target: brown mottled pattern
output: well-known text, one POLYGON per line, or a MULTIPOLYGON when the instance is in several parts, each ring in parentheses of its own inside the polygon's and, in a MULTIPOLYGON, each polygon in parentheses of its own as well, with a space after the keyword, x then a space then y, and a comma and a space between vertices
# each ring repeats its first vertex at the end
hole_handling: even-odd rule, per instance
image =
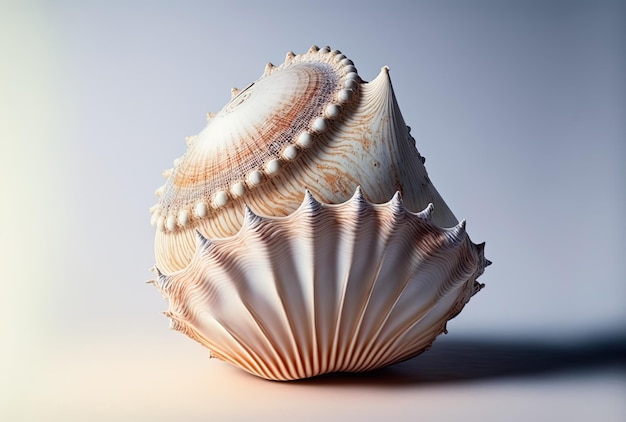
POLYGON ((211 210, 208 217, 191 221, 187 228, 169 232, 156 232, 157 265, 166 273, 180 270, 192 257, 195 244, 177 247, 175 242, 189 242, 190 236, 178 236, 180 232, 197 230, 208 238, 232 236, 239 231, 243 218, 243 210, 246 205, 259 214, 269 216, 285 216, 297 209, 303 198, 305 189, 309 189, 320 200, 329 203, 340 203, 349 199, 357 186, 361 186, 365 198, 374 203, 383 203, 389 200, 396 191, 400 191, 408 209, 415 212, 423 209, 430 203, 436 205, 432 221, 443 227, 455 226, 457 220, 430 181, 396 103, 388 73, 384 70, 374 81, 362 84, 353 102, 347 106, 341 119, 333 124, 329 130, 316 138, 316 142, 276 175, 250 190, 242 198, 231 199, 227 205, 217 210, 211 210), (175 256, 181 250, 184 256, 175 256))
MULTIPOLYGON (((206 154, 200 141, 192 145, 178 168, 176 168, 163 196, 162 204, 166 210, 168 206, 193 205, 194 201, 219 190, 227 191, 234 181, 243 180, 250 171, 261 168, 271 159, 277 157, 284 146, 293 141, 308 125, 314 117, 321 115, 323 106, 331 100, 337 89, 338 79, 331 65, 317 64, 297 64, 282 71, 295 73, 298 79, 297 90, 287 93, 278 103, 262 105, 273 109, 268 119, 258 122, 243 133, 237 129, 220 139, 204 139, 204 141, 219 143, 221 155, 206 154)), ((256 97, 263 95, 263 90, 272 85, 272 78, 280 77, 280 72, 268 76, 259 83, 248 88, 251 92, 248 101, 255 101, 256 97), (264 86, 260 92, 256 92, 260 85, 264 86)), ((243 91, 226 106, 214 119, 219 119, 223 113, 229 114, 235 112, 232 108, 231 103, 247 92, 243 91)), ((245 128, 249 122, 241 122, 245 128)))

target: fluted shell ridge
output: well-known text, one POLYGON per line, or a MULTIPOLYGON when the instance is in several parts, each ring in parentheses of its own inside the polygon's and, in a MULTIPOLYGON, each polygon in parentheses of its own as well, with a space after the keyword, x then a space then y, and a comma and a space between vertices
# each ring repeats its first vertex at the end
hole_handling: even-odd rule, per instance
POLYGON ((467 235, 464 222, 450 228, 442 228, 431 222, 432 204, 419 213, 407 210, 399 193, 384 204, 371 204, 358 188, 351 199, 341 204, 325 204, 307 192, 300 207, 285 217, 261 216, 248 209, 240 231, 231 237, 210 239, 196 233, 196 250, 190 264, 180 271, 166 275, 157 270, 156 286, 169 301, 168 315, 172 327, 205 345, 213 356, 229 362, 251 373, 267 379, 286 380, 309 377, 329 372, 370 370, 409 358, 427 349, 438 335, 445 330, 447 321, 458 313, 469 300, 482 286, 476 280, 486 265, 482 246, 473 244, 467 235))

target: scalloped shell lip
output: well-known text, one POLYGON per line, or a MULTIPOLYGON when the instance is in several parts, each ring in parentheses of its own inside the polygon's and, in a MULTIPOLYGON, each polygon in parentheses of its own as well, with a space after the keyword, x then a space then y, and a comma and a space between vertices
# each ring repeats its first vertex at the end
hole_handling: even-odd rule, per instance
MULTIPOLYGON (((360 186, 358 186, 352 198, 342 203, 324 203, 316 200, 309 190, 305 190, 304 200, 296 210, 290 214, 283 216, 265 216, 257 214, 244 204, 244 220, 238 232, 231 236, 210 238, 203 236, 197 229, 195 233, 198 243, 194 260, 202 253, 200 246, 213 243, 228 242, 235 242, 263 220, 269 222, 274 221, 279 222, 293 220, 296 216, 324 208, 335 209, 340 209, 359 204, 374 208, 390 208, 399 213, 404 213, 429 223, 434 207, 431 202, 425 209, 418 212, 413 212, 405 208, 402 199, 401 193, 397 191, 387 203, 372 203, 364 199, 360 186)), ((469 240, 465 229, 466 221, 462 219, 457 226, 448 228, 436 228, 448 233, 448 237, 456 242, 461 242, 464 235, 469 240)), ((473 244, 484 262, 483 269, 493 263, 484 257, 485 242, 478 244, 473 244)), ((152 270, 157 274, 159 279, 168 278, 189 270, 189 266, 167 275, 163 274, 155 265, 152 270)))
MULTIPOLYGON (((233 89, 233 97, 219 113, 211 113, 211 123, 190 142, 190 148, 167 174, 167 183, 157 191, 160 199, 150 221, 158 230, 172 232, 194 224, 194 220, 201 219, 232 202, 276 175, 313 145, 317 137, 323 135, 332 128, 345 112, 346 106, 355 100, 361 80, 353 63, 337 50, 312 46, 307 53, 298 55, 288 53, 284 63, 277 67, 269 62, 262 77, 242 90, 233 89), (256 106, 261 114, 254 129, 260 132, 244 142, 225 135, 226 146, 217 141, 224 134, 237 130, 240 125, 229 118, 232 114, 256 106), (235 154, 236 167, 219 158, 235 154), (303 78, 316 83, 304 89, 300 88, 303 78), (212 133, 218 133, 217 138, 204 140, 212 133), (292 96, 291 100, 285 102, 281 96, 292 96), (272 90, 262 88, 272 83, 272 90), (269 94, 268 104, 262 103, 269 94), (318 76, 305 75, 312 72, 318 76)), ((251 130, 243 130, 243 137, 249 136, 251 130)))
MULTIPOLYGON (((370 204, 358 188, 352 198, 342 204, 323 204, 307 192, 301 206, 293 213, 283 217, 259 216, 246 207, 244 224, 238 233, 227 238, 209 239, 197 233, 198 244, 195 256, 188 267, 170 275, 164 275, 157 269, 154 284, 170 303, 166 316, 170 317, 171 327, 198 341, 210 350, 212 355, 229 362, 255 375, 272 380, 285 380, 305 378, 331 372, 353 372, 371 370, 413 357, 428 348, 439 334, 446 331, 446 325, 483 286, 476 281, 489 263, 484 257, 484 244, 474 245, 466 234, 464 221, 451 228, 440 228, 429 221, 432 205, 417 213, 406 210, 398 192, 388 203, 370 204), (351 285, 340 286, 345 277, 339 276, 327 283, 321 278, 310 278, 306 270, 284 270, 279 251, 273 256, 259 258, 275 264, 259 264, 255 257, 258 238, 263 245, 273 233, 284 237, 284 227, 297 227, 299 238, 294 244, 302 245, 317 238, 317 229, 323 238, 340 239, 342 234, 353 236, 357 256, 347 274, 368 274, 370 261, 383 260, 373 282, 356 278, 351 285), (382 254, 375 258, 370 257, 372 245, 364 247, 363 242, 380 242, 378 234, 362 233, 365 237, 358 242, 359 230, 384 221, 379 230, 388 235, 382 254), (377 279, 396 271, 389 262, 404 262, 393 254, 405 254, 411 250, 408 267, 422 271, 423 275, 406 277, 407 269, 397 270, 399 281, 377 279), (264 269, 278 265, 282 274, 257 274, 264 269), (242 279, 232 278, 232 268, 239 268, 235 273, 250 271, 242 279), (292 283, 297 286, 298 294, 286 293, 292 283), (350 298, 361 302, 369 293, 369 298, 360 305, 350 304, 350 298), (344 289, 342 303, 334 291, 344 289), (362 308, 360 320, 351 314, 362 308), (414 296, 406 300, 401 297, 405 291, 414 296), (433 297, 420 297, 416 291, 433 297), (321 293, 306 293, 307 288, 321 293), (369 307, 373 309, 368 315, 365 310, 369 307)), ((302 265, 325 270, 317 265, 332 266, 332 262, 319 262, 306 248, 292 253, 302 265)))

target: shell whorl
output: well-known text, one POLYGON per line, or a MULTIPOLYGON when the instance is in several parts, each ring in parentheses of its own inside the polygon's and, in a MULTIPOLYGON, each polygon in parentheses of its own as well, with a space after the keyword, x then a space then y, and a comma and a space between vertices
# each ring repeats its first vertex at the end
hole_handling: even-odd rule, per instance
POLYGON ((187 225, 191 220, 177 218, 180 212, 192 213, 194 218, 203 218, 271 178, 278 174, 283 167, 312 145, 315 139, 332 128, 333 121, 341 117, 342 111, 355 97, 360 81, 352 62, 337 52, 312 48, 307 54, 290 57, 279 67, 268 64, 262 78, 242 90, 233 88, 231 101, 218 113, 211 117, 209 125, 196 137, 185 155, 167 175, 168 180, 161 193, 156 219, 163 219, 162 230, 174 231, 187 225))
POLYGON ((431 203, 435 204, 434 221, 441 226, 453 226, 458 222, 428 178, 422 160, 396 103, 387 66, 370 82, 364 82, 358 74, 353 62, 339 51, 314 47, 301 56, 289 53, 281 66, 267 66, 262 77, 242 90, 234 90, 232 100, 218 113, 211 116, 205 130, 188 140, 189 149, 166 174, 166 184, 159 191, 160 199, 153 211, 151 222, 157 229, 155 247, 157 265, 166 274, 183 269, 190 261, 195 251, 195 230, 208 238, 226 237, 237 233, 243 222, 245 205, 261 215, 285 216, 297 209, 307 188, 324 203, 340 203, 349 199, 357 186, 361 186, 365 197, 373 203, 386 203, 397 190, 401 192, 409 209, 417 211, 431 203))

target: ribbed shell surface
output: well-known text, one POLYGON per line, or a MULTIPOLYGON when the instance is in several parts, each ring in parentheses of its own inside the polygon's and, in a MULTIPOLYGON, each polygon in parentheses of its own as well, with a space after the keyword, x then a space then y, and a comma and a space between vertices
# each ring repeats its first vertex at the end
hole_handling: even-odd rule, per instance
POLYGON ((450 229, 442 229, 431 222, 432 206, 417 214, 408 212, 397 194, 390 203, 375 205, 367 202, 358 189, 353 198, 344 204, 334 205, 320 204, 308 193, 301 207, 287 217, 260 217, 247 210, 241 231, 230 238, 210 240, 198 235, 195 255, 187 268, 169 276, 160 274, 155 283, 170 303, 168 313, 173 327, 208 347, 213 355, 260 377, 275 380, 292 380, 337 371, 366 371, 409 358, 426 349, 445 328, 446 322, 458 312, 481 287, 476 281, 486 265, 482 247, 471 242, 465 232, 464 222, 450 229))
POLYGON ((240 230, 243 220, 243 210, 246 205, 257 214, 269 216, 285 216, 297 209, 303 199, 303 191, 310 190, 321 202, 340 203, 349 199, 359 185, 365 197, 373 203, 388 202, 396 191, 400 191, 409 210, 419 211, 431 203, 435 204, 434 221, 447 228, 458 222, 431 182, 396 102, 387 68, 383 67, 377 78, 368 83, 361 81, 351 60, 336 51, 312 48, 307 54, 289 56, 281 66, 268 68, 262 77, 241 91, 235 91, 232 100, 218 113, 211 118, 205 129, 191 140, 187 151, 167 173, 167 182, 161 190, 159 203, 153 209, 152 223, 157 227, 155 246, 157 265, 162 272, 170 273, 186 268, 195 252, 195 231, 208 238, 231 236, 240 230))
POLYGON ((371 82, 362 81, 352 61, 339 51, 314 46, 305 54, 288 53, 284 63, 277 67, 268 63, 263 76, 241 91, 233 88, 231 101, 218 113, 211 113, 205 130, 188 139, 188 151, 163 173, 167 183, 157 190, 160 200, 151 210, 155 234, 156 285, 169 302, 168 314, 173 327, 206 346, 213 355, 260 377, 275 380, 291 380, 340 371, 366 371, 406 359, 426 349, 482 286, 476 280, 490 262, 484 258, 484 244, 474 244, 433 185, 398 106, 386 66, 371 82))

